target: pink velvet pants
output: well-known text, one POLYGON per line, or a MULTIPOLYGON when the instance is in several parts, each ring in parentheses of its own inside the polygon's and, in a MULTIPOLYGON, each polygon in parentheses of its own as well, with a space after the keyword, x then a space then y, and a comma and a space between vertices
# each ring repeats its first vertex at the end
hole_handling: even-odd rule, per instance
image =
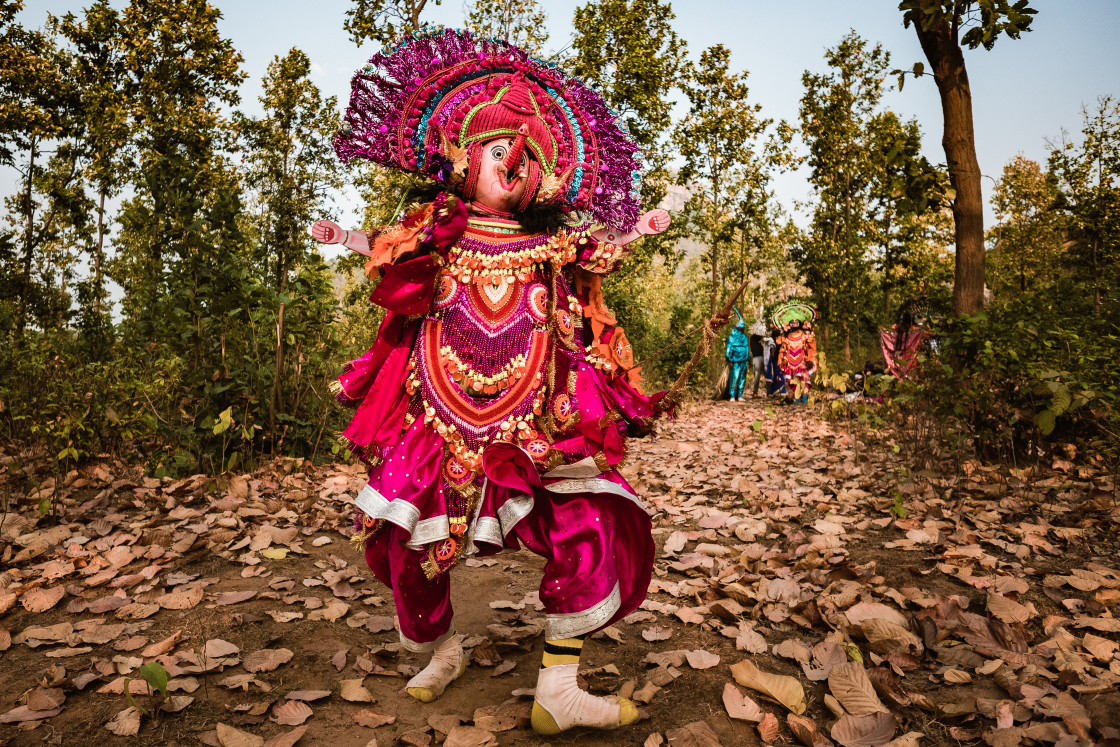
MULTIPOLYGON (((507 536, 507 546, 521 545, 546 559, 539 595, 546 612, 546 637, 561 638, 593 632, 634 611, 644 598, 649 581, 653 547, 649 537, 649 520, 642 511, 638 518, 628 500, 612 496, 580 494, 542 498, 538 495, 531 512, 515 524, 507 536)), ((421 565, 426 553, 405 547, 409 534, 396 525, 387 524, 369 541, 365 558, 373 573, 393 591, 403 645, 411 651, 430 651, 452 628, 451 580, 449 572, 427 580, 421 565)))

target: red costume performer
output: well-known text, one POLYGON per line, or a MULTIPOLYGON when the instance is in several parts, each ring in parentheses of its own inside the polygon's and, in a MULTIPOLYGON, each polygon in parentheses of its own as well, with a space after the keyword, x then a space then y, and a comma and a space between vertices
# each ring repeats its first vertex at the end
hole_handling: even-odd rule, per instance
POLYGON ((637 166, 634 146, 600 97, 581 82, 505 43, 476 39, 464 31, 421 31, 376 55, 353 78, 350 104, 334 147, 343 161, 358 158, 431 177, 444 191, 401 222, 367 234, 319 221, 312 230, 318 240, 343 244, 370 256, 367 272, 381 280, 370 299, 388 310, 372 350, 345 368, 337 396, 357 411, 344 433, 352 451, 370 463, 370 482, 355 499, 367 562, 377 577, 392 589, 404 648, 434 653, 430 664, 406 686, 417 700, 432 701, 466 669, 466 658, 454 629, 448 571, 464 556, 525 547, 547 559, 539 594, 546 611, 545 660, 536 691, 532 726, 545 735, 578 725, 609 728, 633 722, 638 712, 626 699, 593 697, 577 687, 576 674, 582 638, 636 610, 647 592, 654 554, 647 511, 617 470, 627 435, 647 432, 661 407, 661 395, 644 396, 625 334, 602 303, 600 277, 615 270, 628 254, 625 243, 668 226, 664 210, 640 216, 631 189, 637 166), (588 218, 606 227, 592 232, 588 218))

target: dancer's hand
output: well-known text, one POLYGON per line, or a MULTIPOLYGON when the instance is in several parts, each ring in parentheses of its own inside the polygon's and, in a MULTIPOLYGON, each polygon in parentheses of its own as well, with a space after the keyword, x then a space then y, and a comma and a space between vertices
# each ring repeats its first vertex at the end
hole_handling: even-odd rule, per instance
POLYGON ((667 229, 671 223, 671 219, 667 211, 660 209, 645 212, 640 218, 635 229, 640 235, 650 235, 660 233, 667 229))
POLYGON ((644 235, 650 235, 662 232, 670 225, 671 220, 669 214, 664 210, 656 209, 647 212, 641 216, 634 229, 624 234, 613 228, 603 228, 592 233, 592 237, 599 241, 611 243, 621 247, 644 235))
POLYGON ((311 230, 311 236, 321 243, 328 244, 341 243, 344 232, 338 224, 328 220, 319 220, 312 225, 311 230))

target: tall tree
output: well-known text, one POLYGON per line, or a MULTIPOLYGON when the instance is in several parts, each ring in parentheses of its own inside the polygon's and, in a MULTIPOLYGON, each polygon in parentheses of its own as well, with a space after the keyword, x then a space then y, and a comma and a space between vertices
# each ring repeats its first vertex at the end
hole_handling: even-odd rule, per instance
POLYGON ((75 84, 74 120, 80 130, 74 134, 84 162, 84 176, 93 189, 97 218, 93 247, 92 312, 95 319, 101 315, 101 305, 105 297, 104 273, 105 239, 109 226, 106 216, 106 200, 115 196, 123 188, 131 145, 127 94, 128 74, 120 15, 107 0, 98 0, 85 10, 81 21, 71 12, 60 18, 52 18, 52 27, 70 42, 72 49, 66 76, 75 84))
POLYGON ((1049 159, 1049 170, 1058 190, 1056 207, 1067 212, 1080 276, 1087 277, 1092 291, 1094 316, 1101 316, 1105 292, 1111 296, 1109 306, 1115 310, 1120 286, 1120 103, 1110 97, 1102 97, 1093 110, 1084 109, 1080 143, 1063 136, 1060 142, 1052 144, 1049 159))
MULTIPOLYGON (((953 305, 956 314, 973 314, 982 308, 984 285, 984 239, 981 173, 976 154, 972 106, 972 95, 961 45, 974 49, 982 45, 989 51, 1002 34, 1017 39, 1023 31, 1029 31, 1032 17, 1036 12, 1027 0, 948 0, 902 0, 899 4, 906 27, 913 25, 939 91, 943 113, 943 142, 950 179, 955 195, 952 205, 955 225, 956 259, 953 305)), ((915 64, 914 75, 920 75, 924 69, 915 64)))
POLYGON ((663 168, 666 158, 665 147, 671 124, 672 91, 678 86, 688 48, 672 28, 674 16, 670 3, 662 0, 593 0, 576 9, 574 20, 576 34, 572 44, 573 51, 569 63, 573 74, 596 85, 612 108, 617 111, 640 148, 649 173, 663 168))
POLYGON ((992 232, 993 245, 988 255, 992 290, 997 296, 1009 292, 1025 293, 1030 285, 1051 280, 1059 270, 1063 238, 1063 227, 1060 213, 1054 210, 1058 194, 1055 183, 1037 162, 1018 155, 1005 165, 1001 178, 993 191, 992 202, 997 223, 992 232))
POLYGON ((114 262, 116 278, 126 291, 125 310, 141 339, 202 338, 200 318, 207 310, 200 298, 204 286, 215 280, 214 267, 228 256, 227 240, 236 243, 239 189, 225 154, 233 145, 233 132, 220 107, 238 104, 238 87, 246 75, 240 70, 241 56, 217 29, 220 12, 205 0, 132 0, 122 15, 122 33, 129 41, 125 58, 129 79, 126 87, 135 156, 129 175, 135 193, 123 206, 116 243, 120 250, 114 262))
POLYGON ((704 50, 698 63, 689 63, 681 86, 690 104, 689 112, 674 130, 673 139, 682 159, 680 178, 692 194, 686 209, 708 247, 707 258, 711 274, 710 311, 715 315, 722 293, 721 254, 748 216, 765 213, 771 172, 788 158, 788 130, 783 125, 771 131, 772 120, 761 117, 761 105, 749 103, 748 72, 731 73, 729 50, 721 44, 704 50))
POLYGON ((333 97, 325 99, 309 78, 310 60, 302 50, 293 47, 284 57, 275 57, 268 67, 260 100, 265 113, 263 118, 251 119, 239 114, 237 118, 247 145, 247 184, 253 191, 257 203, 253 215, 258 244, 254 253, 277 308, 275 366, 269 401, 270 420, 274 426, 276 412, 282 409, 282 385, 285 363, 285 331, 284 312, 294 275, 302 269, 319 264, 307 227, 324 212, 331 191, 341 187, 341 169, 331 147, 331 141, 337 126, 337 100, 333 97))
POLYGON ((410 31, 417 30, 422 26, 422 13, 429 3, 436 6, 440 5, 443 0, 353 0, 353 6, 347 10, 343 28, 349 33, 352 41, 359 44, 367 40, 382 44, 387 43, 410 31))
POLYGON ((545 27, 546 15, 538 0, 474 0, 467 17, 466 27, 477 36, 497 38, 525 49, 531 54, 539 56, 548 38, 548 33, 545 27))
POLYGON ((930 224, 920 219, 928 212, 940 210, 944 207, 948 180, 944 170, 930 163, 921 153, 921 131, 916 120, 902 121, 893 111, 877 112, 868 123, 869 156, 872 172, 870 191, 874 229, 879 250, 877 258, 883 281, 885 322, 892 321, 892 303, 897 287, 896 280, 902 265, 908 264, 907 252, 913 250, 921 251, 925 248, 924 228, 930 224))
POLYGON ((872 246, 878 243, 873 217, 872 192, 878 173, 872 157, 872 127, 881 99, 890 55, 878 44, 870 45, 853 31, 824 54, 830 70, 822 75, 805 71, 802 80, 805 89, 800 108, 802 138, 808 146, 809 179, 816 197, 811 232, 797 252, 797 259, 821 307, 823 340, 827 346, 831 324, 842 329, 845 358, 850 362, 851 325, 860 317, 871 282, 869 256, 872 246))
POLYGON ((34 288, 33 265, 36 247, 43 243, 44 235, 43 225, 37 231, 36 212, 41 203, 36 198, 36 185, 43 173, 46 159, 43 148, 62 132, 64 81, 60 73, 60 54, 52 38, 38 31, 30 31, 14 21, 23 6, 23 0, 0 0, 0 123, 0 165, 16 166, 21 176, 21 192, 15 203, 13 212, 19 216, 19 237, 18 278, 12 278, 16 297, 13 319, 14 343, 19 346, 28 318, 28 308, 34 288))

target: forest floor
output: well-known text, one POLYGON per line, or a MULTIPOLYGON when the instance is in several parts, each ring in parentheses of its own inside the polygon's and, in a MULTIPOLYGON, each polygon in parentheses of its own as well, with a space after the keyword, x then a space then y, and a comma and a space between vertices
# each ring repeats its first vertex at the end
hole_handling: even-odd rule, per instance
POLYGON ((818 408, 756 402, 691 405, 650 439, 636 441, 624 472, 651 507, 659 558, 644 607, 587 642, 580 671, 592 692, 630 695, 643 707, 643 721, 614 733, 577 730, 552 739, 538 738, 527 723, 541 653, 543 613, 535 595, 543 563, 526 551, 467 561, 453 573, 457 628, 468 636, 472 666, 435 704, 419 705, 401 689, 424 660, 398 649, 391 597, 371 576, 348 537, 352 498, 364 483, 361 466, 310 467, 287 461, 245 476, 156 480, 113 462, 94 465, 52 481, 45 461, 11 453, 0 456, 0 494, 7 500, 0 535, 0 745, 24 745, 376 745, 756 745, 1120 744, 1120 513, 1116 481, 1070 453, 1021 469, 962 460, 918 439, 921 428, 871 431, 851 421, 826 421, 818 408), (140 668, 156 660, 170 673, 167 697, 149 692, 140 668), (126 676, 136 708, 122 694, 126 676), (35 509, 49 500, 46 518, 35 509))

